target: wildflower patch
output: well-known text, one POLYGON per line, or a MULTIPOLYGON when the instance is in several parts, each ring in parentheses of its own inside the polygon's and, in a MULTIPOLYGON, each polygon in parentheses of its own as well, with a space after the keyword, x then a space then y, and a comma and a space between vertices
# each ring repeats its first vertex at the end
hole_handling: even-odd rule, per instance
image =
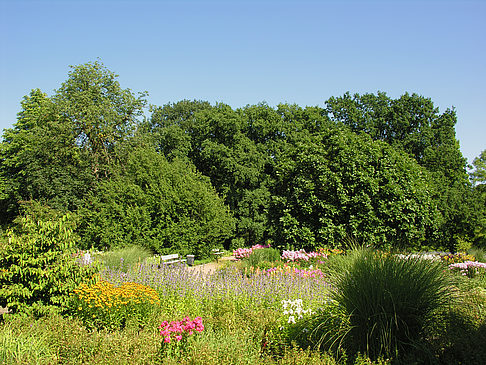
POLYGON ((100 281, 92 285, 84 284, 74 291, 73 307, 75 315, 80 317, 88 328, 106 328, 112 330, 123 328, 126 324, 127 320, 135 321, 142 325, 155 304, 160 302, 159 296, 155 290, 147 286, 141 284, 130 282, 125 282, 120 286, 116 286, 106 281, 100 281))

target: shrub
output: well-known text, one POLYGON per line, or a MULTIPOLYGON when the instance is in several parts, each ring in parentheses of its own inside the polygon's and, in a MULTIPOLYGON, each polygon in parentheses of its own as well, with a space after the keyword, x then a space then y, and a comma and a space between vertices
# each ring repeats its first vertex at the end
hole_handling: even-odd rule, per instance
POLYGON ((96 272, 96 268, 92 266, 80 266, 72 256, 77 239, 74 232, 75 224, 71 215, 67 214, 59 218, 53 218, 49 220, 36 220, 30 215, 21 218, 19 232, 7 231, 8 241, 5 245, 3 253, 0 257, 0 305, 9 307, 13 314, 27 313, 32 312, 36 317, 45 314, 51 310, 58 311, 66 308, 69 298, 69 294, 84 280, 90 277, 96 272))
MULTIPOLYGON (((375 359, 382 355, 395 358, 412 353, 427 355, 426 340, 424 336, 425 331, 434 320, 433 314, 450 303, 451 297, 450 286, 451 278, 440 264, 412 257, 405 259, 392 255, 377 254, 366 250, 362 250, 350 256, 351 261, 345 264, 341 273, 336 273, 332 283, 335 289, 330 296, 342 309, 349 319, 350 330, 343 334, 341 340, 345 348, 351 353, 362 352, 375 359)), ((326 323, 329 319, 325 311, 320 314, 320 323, 326 323)))

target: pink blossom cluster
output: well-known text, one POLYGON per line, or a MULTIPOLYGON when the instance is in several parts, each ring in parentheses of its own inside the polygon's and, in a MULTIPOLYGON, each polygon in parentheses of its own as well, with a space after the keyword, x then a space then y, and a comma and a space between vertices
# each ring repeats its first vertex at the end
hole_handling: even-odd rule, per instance
POLYGON ((169 343, 173 340, 179 342, 183 339, 183 335, 188 336, 193 334, 193 331, 200 332, 204 331, 204 327, 201 317, 197 317, 193 320, 190 320, 189 317, 186 317, 180 321, 163 321, 159 327, 160 333, 164 338, 164 343, 169 343), (170 336, 173 335, 173 338, 170 336))
POLYGON ((325 274, 319 269, 310 270, 304 269, 300 269, 294 268, 294 271, 295 275, 305 278, 324 278, 325 276, 325 274))
POLYGON ((327 258, 327 255, 323 253, 318 252, 314 252, 306 253, 304 249, 302 249, 298 251, 284 250, 281 257, 282 259, 287 261, 288 262, 292 262, 302 260, 307 261, 312 258, 322 257, 327 258))
POLYGON ((285 267, 276 267, 265 270, 264 273, 269 276, 273 274, 278 272, 287 273, 298 276, 304 278, 324 278, 325 274, 319 269, 302 269, 294 268, 287 266, 283 266, 285 267))
POLYGON ((253 250, 258 249, 268 248, 271 246, 269 245, 263 245, 257 244, 255 245, 254 245, 250 248, 237 248, 239 249, 233 251, 233 255, 237 260, 249 257, 253 250))
POLYGON ((451 269, 459 269, 463 276, 470 276, 475 274, 478 273, 478 269, 482 268, 486 270, 486 263, 482 263, 477 261, 464 261, 466 262, 450 264, 449 267, 451 269))

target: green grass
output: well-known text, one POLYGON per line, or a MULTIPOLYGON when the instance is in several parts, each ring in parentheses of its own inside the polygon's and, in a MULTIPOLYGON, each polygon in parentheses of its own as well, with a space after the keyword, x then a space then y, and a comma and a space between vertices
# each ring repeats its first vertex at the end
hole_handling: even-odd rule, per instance
POLYGON ((152 256, 154 254, 149 250, 139 246, 131 246, 129 247, 123 248, 105 252, 99 256, 95 256, 95 259, 100 260, 104 266, 114 269, 118 268, 127 270, 128 269, 139 263, 141 263, 147 258, 152 256))
POLYGON ((0 327, 0 364, 47 364, 55 360, 55 354, 45 337, 37 336, 35 332, 29 331, 24 331, 9 324, 6 324, 0 327))
POLYGON ((476 261, 482 262, 486 262, 486 251, 483 249, 475 247, 473 247, 468 250, 468 254, 472 255, 475 257, 476 261))
POLYGON ((262 249, 257 249, 253 251, 245 261, 247 265, 254 268, 258 267, 263 268, 267 268, 275 266, 275 264, 281 261, 280 255, 280 251, 274 248, 264 248, 262 249))

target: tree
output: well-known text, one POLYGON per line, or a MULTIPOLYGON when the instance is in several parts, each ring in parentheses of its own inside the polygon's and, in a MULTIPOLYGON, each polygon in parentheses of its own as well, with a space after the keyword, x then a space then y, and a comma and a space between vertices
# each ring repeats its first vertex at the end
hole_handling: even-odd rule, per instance
POLYGON ((471 180, 474 185, 472 204, 472 208, 477 214, 477 218, 474 230, 474 236, 473 241, 476 246, 486 248, 486 150, 483 150, 480 155, 473 160, 473 165, 475 170, 470 173, 471 180))
POLYGON ((467 180, 466 160, 460 151, 454 128, 457 121, 457 117, 454 109, 447 109, 442 115, 434 106, 431 100, 415 94, 406 94, 397 99, 392 99, 380 92, 376 95, 370 94, 359 95, 355 94, 352 98, 348 92, 342 97, 329 99, 326 103, 328 112, 334 122, 345 125, 351 130, 357 133, 367 133, 372 139, 384 141, 392 146, 413 156, 418 163, 432 173, 432 177, 435 183, 439 208, 443 217, 442 222, 442 237, 448 248, 454 250, 459 240, 468 240, 472 237, 475 218, 470 204, 471 196, 471 188, 467 180))
POLYGON ((190 160, 202 174, 209 177, 212 184, 231 210, 237 220, 237 229, 236 236, 244 239, 247 243, 264 241, 268 230, 266 222, 266 209, 269 199, 269 194, 265 184, 266 178, 265 169, 269 159, 265 147, 250 138, 247 116, 244 111, 234 109, 222 103, 212 107, 209 103, 198 101, 183 101, 178 103, 155 109, 148 126, 144 129, 151 132, 151 139, 157 150, 162 152, 168 159, 183 158, 190 160))
POLYGON ((145 99, 146 93, 139 93, 138 97, 134 96, 130 89, 122 89, 117 79, 118 75, 110 71, 100 62, 94 62, 72 67, 68 78, 57 91, 54 100, 59 107, 61 115, 71 124, 77 143, 88 154, 94 176, 98 179, 109 175, 108 167, 115 159, 113 152, 116 144, 130 136, 134 130, 137 118, 141 116, 146 103, 145 99))
POLYGON ((418 248, 424 244, 431 244, 437 233, 437 221, 440 217, 435 207, 433 186, 428 185, 429 173, 412 159, 383 142, 373 141, 366 135, 358 135, 341 128, 332 128, 327 131, 307 136, 307 141, 301 141, 277 157, 275 184, 272 188, 272 203, 270 207, 270 219, 273 229, 273 241, 284 248, 303 247, 312 250, 322 246, 337 246, 350 237, 363 244, 384 247, 418 248))
POLYGON ((474 185, 481 184, 486 184, 486 150, 483 150, 479 156, 474 159, 472 164, 475 170, 470 173, 471 182, 472 181, 474 185))
POLYGON ((37 88, 21 101, 22 109, 13 128, 5 130, 0 148, 0 182, 0 204, 2 223, 10 223, 19 212, 19 202, 31 200, 38 200, 50 205, 54 208, 61 211, 74 210, 80 206, 87 192, 94 186, 84 152, 76 145, 76 141, 69 124, 60 114, 56 104, 37 88))
POLYGON ((159 253, 167 253, 178 252, 182 254, 194 254, 200 257, 209 257, 212 247, 223 244, 231 235, 234 227, 234 222, 223 202, 217 195, 207 178, 196 172, 193 166, 187 162, 178 159, 168 162, 164 156, 156 152, 152 147, 137 146, 124 151, 121 164, 111 178, 100 182, 97 192, 90 196, 90 204, 81 212, 83 224, 82 235, 86 246, 93 245, 100 248, 123 247, 134 244, 141 245, 159 253))

